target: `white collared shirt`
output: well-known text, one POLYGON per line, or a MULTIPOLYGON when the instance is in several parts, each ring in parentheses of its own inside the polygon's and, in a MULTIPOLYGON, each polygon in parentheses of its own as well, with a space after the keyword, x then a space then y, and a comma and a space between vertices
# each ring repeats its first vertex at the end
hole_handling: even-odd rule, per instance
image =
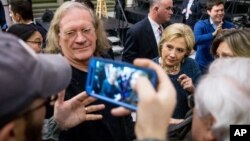
POLYGON ((209 19, 210 23, 213 27, 216 31, 218 25, 214 23, 212 19, 210 17, 209 19))
POLYGON ((185 17, 187 20, 189 17, 189 11, 192 5, 194 0, 189 0, 186 10, 185 17))
MULTIPOLYGON (((160 25, 154 21, 148 16, 149 21, 153 30, 154 34, 157 44, 158 45, 160 41, 161 36, 159 30, 159 26, 163 26, 161 25, 160 25)), ((163 30, 163 27, 162 28, 163 30)))

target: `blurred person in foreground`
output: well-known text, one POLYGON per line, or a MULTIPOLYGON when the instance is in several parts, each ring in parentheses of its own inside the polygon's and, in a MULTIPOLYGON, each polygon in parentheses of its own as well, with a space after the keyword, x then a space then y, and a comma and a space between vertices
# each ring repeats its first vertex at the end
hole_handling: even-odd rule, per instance
POLYGON ((250 31, 246 29, 228 29, 219 34, 214 40, 212 44, 211 51, 213 55, 215 58, 228 57, 250 57, 250 31))
POLYGON ((212 63, 209 69, 208 73, 201 81, 196 90, 195 95, 195 104, 193 117, 192 134, 194 139, 198 141, 229 141, 230 137, 230 125, 250 124, 250 115, 249 111, 250 105, 250 86, 249 88, 250 81, 250 77, 249 73, 250 67, 250 58, 225 58, 223 59, 216 59, 214 63, 212 63))

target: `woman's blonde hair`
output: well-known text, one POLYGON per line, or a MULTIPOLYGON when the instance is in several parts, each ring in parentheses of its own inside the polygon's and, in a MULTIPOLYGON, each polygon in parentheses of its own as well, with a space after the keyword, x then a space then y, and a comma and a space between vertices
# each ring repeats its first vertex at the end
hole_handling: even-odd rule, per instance
POLYGON ((66 2, 65 2, 57 9, 51 22, 51 24, 47 34, 47 43, 46 50, 44 50, 48 53, 62 53, 59 44, 59 35, 60 29, 59 25, 61 20, 66 12, 71 9, 76 9, 74 8, 82 9, 88 11, 93 18, 93 23, 95 30, 95 31, 97 38, 96 45, 96 49, 94 53, 95 57, 96 55, 100 55, 104 50, 110 49, 108 48, 110 47, 107 39, 106 33, 103 26, 102 22, 97 18, 92 9, 81 3, 77 2, 68 1, 66 2))
POLYGON ((161 57, 163 45, 165 42, 170 41, 174 39, 182 37, 185 40, 187 47, 186 53, 185 57, 187 57, 191 52, 193 48, 195 43, 194 36, 192 29, 187 25, 180 23, 174 23, 176 24, 169 25, 163 32, 161 39, 159 43, 158 52, 159 52, 159 56, 161 57))

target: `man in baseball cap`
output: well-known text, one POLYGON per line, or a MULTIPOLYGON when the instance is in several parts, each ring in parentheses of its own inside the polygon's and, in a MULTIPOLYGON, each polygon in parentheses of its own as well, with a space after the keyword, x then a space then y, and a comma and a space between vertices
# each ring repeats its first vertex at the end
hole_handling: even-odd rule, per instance
POLYGON ((41 132, 45 111, 44 105, 51 100, 51 96, 55 95, 67 87, 71 78, 71 69, 65 58, 60 55, 37 54, 27 46, 28 45, 16 37, 8 34, 0 33, 0 141, 10 140, 31 141, 36 141, 41 140, 41 132))

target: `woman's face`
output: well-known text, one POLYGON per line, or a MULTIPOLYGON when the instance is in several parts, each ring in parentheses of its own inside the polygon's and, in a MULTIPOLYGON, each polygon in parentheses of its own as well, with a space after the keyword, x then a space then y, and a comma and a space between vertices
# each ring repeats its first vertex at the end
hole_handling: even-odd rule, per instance
POLYGON ((168 67, 172 67, 180 64, 183 59, 184 59, 185 55, 187 52, 187 46, 185 41, 183 37, 178 37, 180 38, 176 38, 170 41, 167 41, 163 44, 162 49, 162 55, 161 53, 163 63, 168 67))
POLYGON ((43 39, 41 34, 39 33, 41 32, 36 31, 29 37, 31 38, 28 38, 26 42, 36 53, 40 53, 41 51, 43 39))
POLYGON ((223 42, 220 43, 216 51, 216 56, 217 58, 228 57, 234 57, 235 56, 233 52, 231 50, 227 43, 223 41, 223 42))

